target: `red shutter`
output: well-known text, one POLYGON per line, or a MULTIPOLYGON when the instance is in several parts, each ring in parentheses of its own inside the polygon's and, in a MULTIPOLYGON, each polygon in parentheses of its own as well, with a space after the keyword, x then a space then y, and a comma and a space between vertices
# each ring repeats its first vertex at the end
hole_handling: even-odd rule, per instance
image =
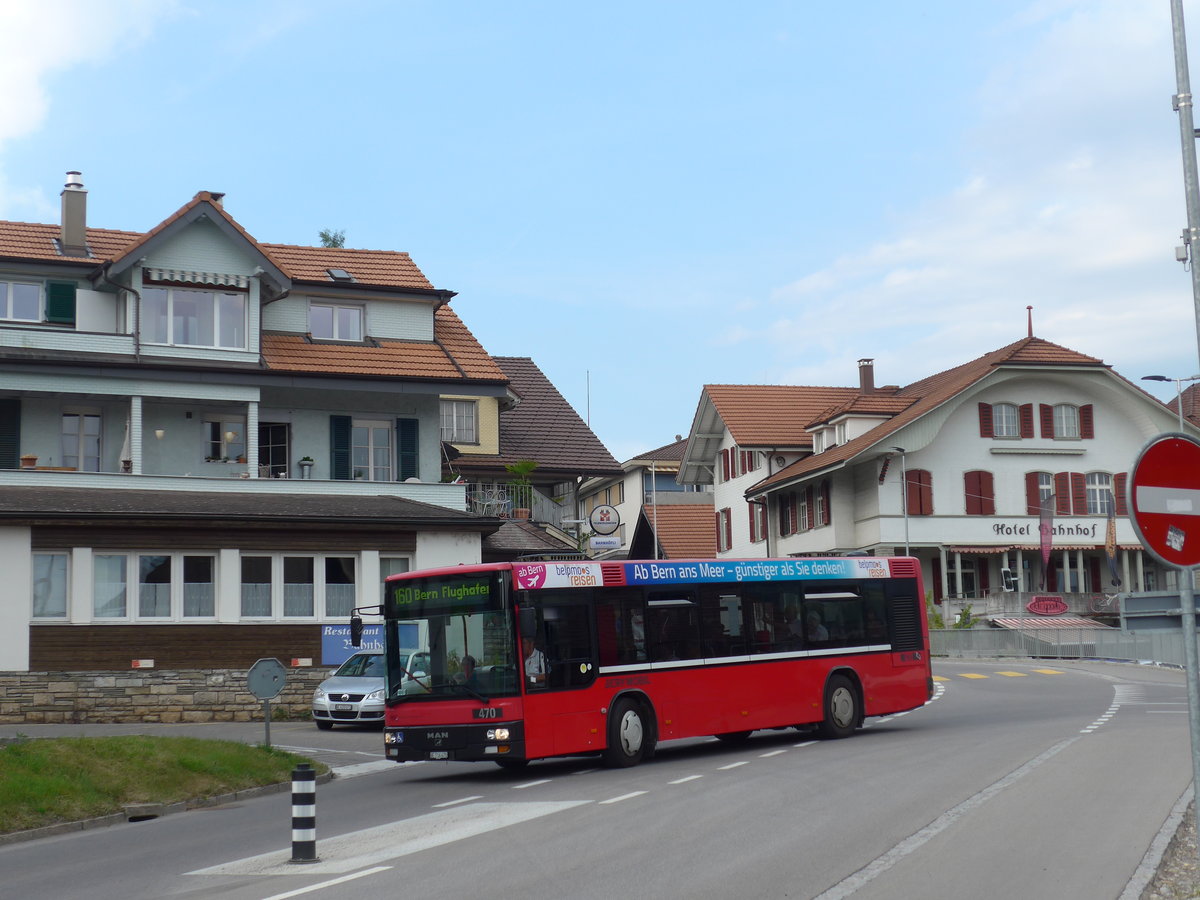
POLYGON ((1093 591, 1098 591, 1102 590, 1102 585, 1100 565, 1100 557, 1090 557, 1088 561, 1090 577, 1090 585, 1087 589, 1093 591))
POLYGON ((943 599, 943 585, 941 561, 939 557, 935 556, 931 561, 932 585, 932 591, 935 604, 941 604, 943 599))
POLYGON ((987 557, 978 557, 976 561, 977 562, 979 593, 979 597, 986 597, 990 592, 990 581, 989 562, 987 557))
POLYGON ((906 474, 908 482, 908 515, 931 515, 933 510, 932 499, 932 485, 931 474, 925 470, 908 470, 906 474))
POLYGON ((1035 436, 1034 431, 1033 404, 1024 404, 1019 407, 1019 417, 1020 437, 1024 439, 1030 439, 1035 436))
POLYGON ((1126 497, 1127 485, 1127 473, 1121 472, 1114 475, 1114 486, 1115 514, 1119 516, 1124 516, 1128 515, 1128 511, 1126 497))
POLYGON ((1071 513, 1071 483, 1069 473, 1055 473, 1053 477, 1055 492, 1055 513, 1059 515, 1066 515, 1071 513))
POLYGON ((979 503, 981 515, 995 515, 994 489, 993 474, 987 471, 982 471, 978 472, 979 484, 978 492, 980 499, 979 503))
POLYGON ((981 515, 979 480, 979 472, 974 471, 964 473, 964 489, 965 511, 967 515, 981 515))
POLYGON ((726 449, 721 450, 722 462, 723 481, 729 481, 731 477, 731 455, 730 450, 726 449))
POLYGON ((1044 404, 1040 404, 1039 409, 1042 438, 1054 438, 1054 415, 1052 406, 1044 404))
POLYGON ((1086 479, 1084 473, 1070 473, 1070 478, 1072 497, 1072 512, 1076 515, 1087 515, 1086 479))
POLYGON ((1079 407, 1079 414, 1080 436, 1083 439, 1094 439, 1094 417, 1092 404, 1086 404, 1079 407))
POLYGON ((795 534, 798 530, 798 524, 797 519, 798 513, 797 492, 792 492, 788 494, 788 506, 789 534, 795 534))
POLYGON ((717 540, 717 551, 720 552, 725 549, 723 546, 722 517, 722 511, 717 511, 714 516, 715 522, 715 528, 717 540))
POLYGON ((756 510, 757 504, 751 502, 747 503, 749 539, 752 543, 758 541, 757 532, 757 523, 756 510))
POLYGON ((821 525, 828 526, 831 522, 830 497, 831 492, 829 480, 824 480, 820 486, 822 501, 822 518, 821 525))
POLYGON ((990 438, 994 437, 993 421, 993 412, 991 404, 980 402, 978 405, 980 436, 984 438, 990 438))
POLYGON ((1040 505, 1039 472, 1028 472, 1025 476, 1025 484, 1027 515, 1039 515, 1041 510, 1040 505))

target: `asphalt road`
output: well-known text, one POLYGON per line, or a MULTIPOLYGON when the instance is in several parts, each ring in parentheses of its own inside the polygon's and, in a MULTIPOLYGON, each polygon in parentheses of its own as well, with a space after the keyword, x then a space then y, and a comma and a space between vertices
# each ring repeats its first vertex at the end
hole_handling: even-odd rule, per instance
MULTIPOLYGON (((591 759, 550 761, 513 773, 482 764, 432 763, 382 766, 378 731, 317 731, 312 725, 273 723, 272 742, 316 755, 347 774, 318 789, 318 864, 290 864, 289 797, 284 794, 0 848, 0 898, 244 898, 405 896, 569 896, 577 900, 627 894, 650 897, 937 897, 1120 898, 1191 778, 1183 673, 1128 664, 1015 662, 936 662, 940 696, 920 711, 876 721, 847 741, 817 742, 793 731, 760 733, 740 747, 701 739, 665 744, 653 762, 628 770, 603 770, 591 759)), ((142 730, 262 741, 262 722, 251 726, 62 726, 57 733, 142 730)))

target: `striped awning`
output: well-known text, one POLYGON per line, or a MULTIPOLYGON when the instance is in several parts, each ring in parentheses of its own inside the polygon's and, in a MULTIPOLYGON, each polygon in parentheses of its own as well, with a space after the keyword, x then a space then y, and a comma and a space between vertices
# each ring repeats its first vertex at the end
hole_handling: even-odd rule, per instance
MULTIPOLYGON (((957 546, 949 546, 945 548, 947 553, 960 553, 966 555, 984 555, 1020 551, 1041 553, 1041 545, 1028 544, 1026 545, 1016 545, 996 546, 992 545, 980 546, 961 545, 957 546)), ((1094 544, 1054 545, 1051 549, 1052 554, 1063 551, 1104 551, 1104 543, 1094 544)), ((1117 545, 1117 550, 1138 550, 1143 549, 1139 543, 1129 545, 1117 545)))
POLYGON ((148 267, 143 270, 145 279, 152 281, 194 284, 208 286, 234 287, 244 289, 248 288, 249 282, 248 276, 230 273, 202 272, 187 270, 148 267))
POLYGON ((1104 625, 1091 618, 1064 616, 1043 616, 1041 617, 1022 617, 994 618, 990 620, 991 624, 998 627, 1019 630, 1040 630, 1074 628, 1112 628, 1104 625))

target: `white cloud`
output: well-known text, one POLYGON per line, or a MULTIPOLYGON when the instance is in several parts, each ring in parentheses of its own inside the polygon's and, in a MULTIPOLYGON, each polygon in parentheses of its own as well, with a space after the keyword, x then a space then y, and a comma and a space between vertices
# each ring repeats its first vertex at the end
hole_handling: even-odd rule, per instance
MULTIPOLYGON (((6 37, 0 59, 0 137, 0 218, 16 218, 20 211, 42 213, 55 207, 40 190, 15 184, 2 167, 5 144, 34 133, 42 126, 51 102, 45 83, 52 74, 86 63, 100 62, 122 52, 128 52, 146 38, 159 20, 173 13, 177 6, 169 0, 111 0, 101 3, 90 0, 43 0, 39 2, 13 2, 0 4, 0 33, 6 37)), ((94 96, 73 98, 85 102, 89 111, 97 108, 94 96)), ((61 96, 57 102, 71 102, 72 98, 61 96)))
POLYGON ((856 255, 847 255, 779 289, 771 299, 780 316, 746 340, 773 345, 786 371, 780 381, 854 384, 854 359, 876 356, 879 382, 905 383, 965 361, 1024 336, 1027 305, 1033 305, 1035 334, 1098 357, 1135 378, 1142 367, 1162 368, 1164 355, 1179 360, 1180 371, 1196 364, 1195 334, 1188 277, 1173 260, 1173 247, 1185 222, 1178 124, 1168 102, 1174 87, 1170 21, 1163 4, 1134 0, 1034 3, 1008 25, 1025 43, 983 82, 967 145, 972 176, 900 217, 894 230, 856 255), (836 362, 799 357, 796 348, 824 349, 836 362))

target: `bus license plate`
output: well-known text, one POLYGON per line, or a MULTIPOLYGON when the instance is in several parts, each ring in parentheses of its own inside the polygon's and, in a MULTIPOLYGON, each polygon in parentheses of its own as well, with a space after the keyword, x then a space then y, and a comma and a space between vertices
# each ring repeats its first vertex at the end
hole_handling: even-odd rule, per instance
POLYGON ((432 760, 444 759, 448 759, 448 751, 429 751, 429 758, 432 760))
POLYGON ((352 704, 335 704, 335 710, 351 710, 354 708, 352 704))

